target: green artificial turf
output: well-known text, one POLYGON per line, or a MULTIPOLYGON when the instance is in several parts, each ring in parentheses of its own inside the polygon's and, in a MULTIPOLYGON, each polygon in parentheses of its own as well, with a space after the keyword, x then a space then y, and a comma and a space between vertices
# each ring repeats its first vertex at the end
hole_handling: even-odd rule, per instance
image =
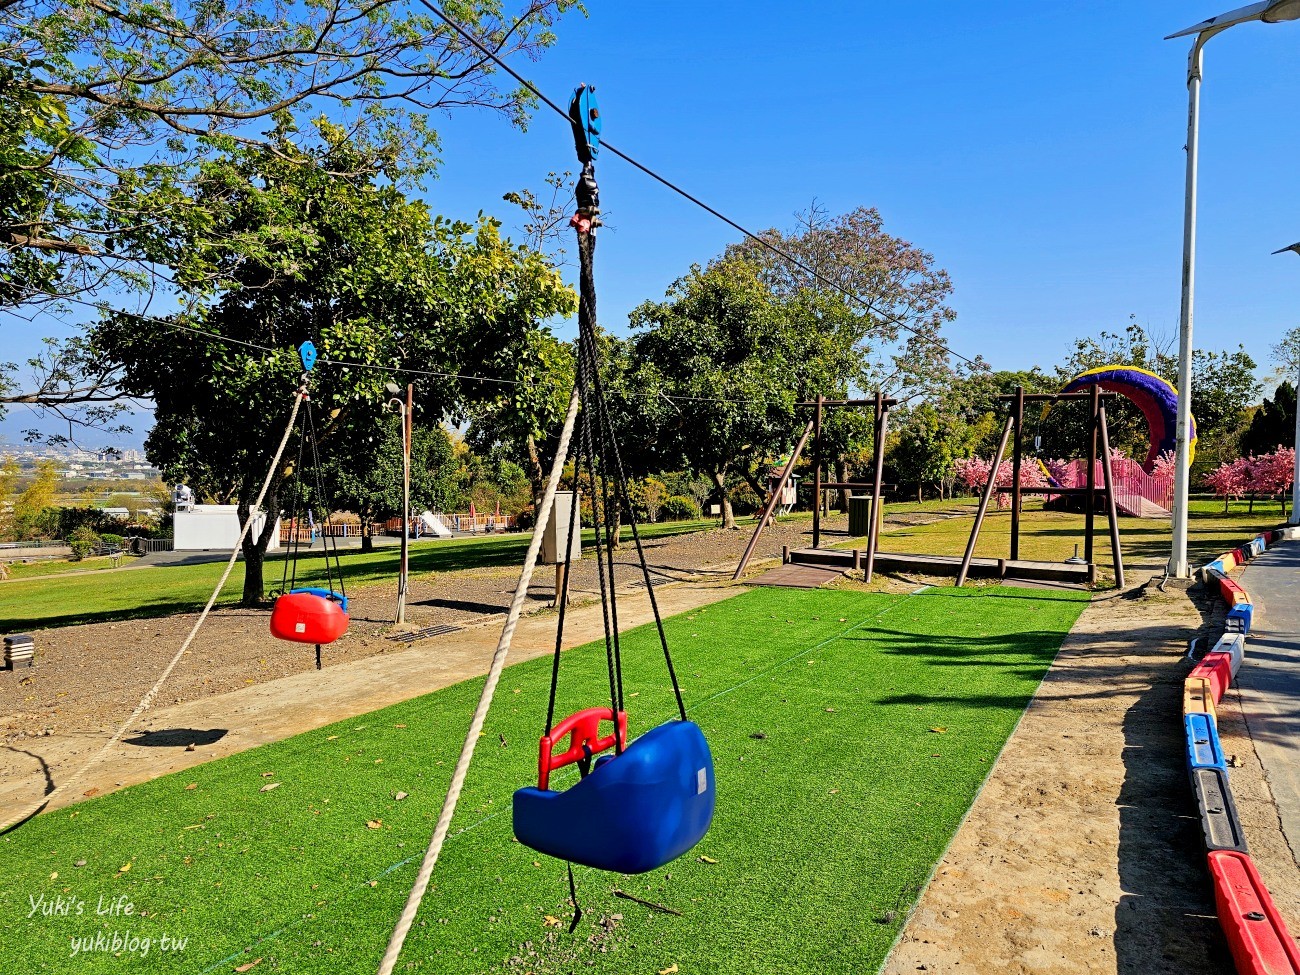
MULTIPOLYGON (((226 561, 199 564, 118 569, 110 574, 73 575, 53 578, 18 579, 0 584, 0 630, 12 631, 161 616, 200 610, 206 602, 226 565, 226 561)), ((526 532, 505 535, 421 542, 411 545, 410 564, 412 576, 474 568, 521 565, 530 537, 526 532)), ((349 548, 340 551, 345 586, 354 587, 395 581, 400 555, 398 546, 386 546, 369 553, 349 548)), ((327 585, 320 544, 302 555, 296 581, 300 585, 327 585)), ((713 521, 683 521, 640 526, 643 538, 655 538, 697 531, 717 526, 713 521)), ((217 605, 237 605, 242 594, 243 564, 236 565, 217 605)), ((283 556, 272 554, 264 565, 264 584, 269 588, 280 586, 283 556)), ((594 534, 584 531, 585 544, 593 544, 594 534)), ((630 540, 630 529, 624 525, 622 537, 630 540)))
MULTIPOLYGON (((550 660, 532 660, 504 672, 448 841, 398 970, 446 973, 511 972, 680 973, 863 973, 877 967, 1086 598, 1077 593, 983 588, 894 595, 841 591, 756 590, 669 620, 667 626, 688 706, 711 742, 719 799, 712 830, 694 851, 662 869, 633 878, 576 870, 585 917, 572 937, 546 916, 568 920, 564 866, 511 840, 510 793, 535 779, 537 739, 544 719, 550 660), (683 912, 677 918, 613 896, 614 887, 683 912)), ((393 707, 38 817, 0 841, 0 955, 28 971, 222 973, 261 958, 253 972, 372 973, 419 866, 482 681, 474 680, 393 707), (95 951, 72 957, 72 939, 127 932, 152 939, 149 955, 95 951), (71 916, 26 915, 41 895, 73 899, 71 916), (132 916, 98 916, 95 908, 130 901, 132 916), (182 951, 159 949, 161 935, 188 940, 182 951)), ((625 670, 633 735, 673 716, 675 708, 652 627, 625 635, 625 670)), ((567 652, 561 674, 559 715, 607 700, 603 644, 567 652)))

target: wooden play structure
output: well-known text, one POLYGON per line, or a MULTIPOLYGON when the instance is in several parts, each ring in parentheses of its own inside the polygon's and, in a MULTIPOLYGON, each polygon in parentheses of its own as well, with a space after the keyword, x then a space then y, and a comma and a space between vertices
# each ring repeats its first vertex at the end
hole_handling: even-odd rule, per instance
POLYGON ((881 520, 881 485, 888 412, 898 402, 876 393, 872 399, 828 400, 822 397, 798 405, 814 409, 762 512, 733 578, 738 579, 743 573, 774 510, 778 497, 808 441, 811 437, 815 502, 811 547, 785 552, 784 563, 844 571, 861 569, 867 582, 878 567, 940 575, 955 575, 959 587, 971 576, 1085 583, 1095 581, 1094 534, 1098 502, 1103 502, 1109 528, 1114 570, 1118 586, 1124 586, 1124 569, 1118 526, 1117 491, 1113 472, 1105 405, 1116 396, 1093 385, 1084 391, 1052 394, 1028 394, 1019 386, 1015 393, 998 397, 1008 410, 988 482, 983 489, 969 540, 962 556, 883 552, 878 549, 881 520), (1021 485, 1025 410, 1026 404, 1047 404, 1087 402, 1091 419, 1086 436, 1085 485, 1032 487, 1021 485), (1059 561, 1028 560, 1020 557, 1021 500, 1027 494, 1082 497, 1085 524, 1082 557, 1059 561), (875 443, 870 483, 823 481, 823 445, 821 431, 825 408, 873 408, 875 412, 875 443), (823 490, 870 490, 870 514, 866 549, 822 549, 821 502, 823 490), (975 558, 974 553, 994 492, 1011 494, 1011 527, 1010 550, 1006 558, 975 558), (1010 442, 1012 450, 1011 485, 998 487, 997 475, 1010 442))
POLYGON ((1021 386, 1013 393, 998 398, 1010 407, 1001 438, 980 502, 971 534, 957 573, 957 585, 961 586, 974 569, 1006 578, 1048 579, 1090 583, 1095 580, 1094 535, 1098 488, 1095 480, 1099 465, 1103 476, 1102 492, 1108 521, 1116 582, 1121 589, 1125 583, 1108 428, 1104 401, 1114 399, 1114 394, 1102 393, 1099 385, 1091 385, 1085 392, 1027 395, 1021 386), (1086 485, 1082 487, 1026 487, 1021 484, 1025 403, 1051 404, 1087 400, 1091 420, 1087 437, 1086 485), (1084 554, 1081 561, 1049 562, 1021 560, 1019 551, 1022 498, 1024 494, 1082 495, 1084 507, 1084 554), (976 560, 973 555, 994 490, 1011 493, 1011 533, 1009 558, 976 560), (1011 486, 996 487, 997 473, 1004 457, 1008 439, 1013 441, 1011 486))
POLYGON ((768 499, 759 515, 756 527, 733 576, 733 580, 741 577, 751 558, 763 531, 770 522, 781 495, 809 438, 814 442, 812 448, 814 505, 812 548, 789 553, 789 562, 808 564, 825 564, 819 556, 845 556, 853 569, 862 569, 867 580, 871 580, 879 532, 884 448, 889 410, 899 402, 877 391, 872 398, 860 399, 829 400, 819 394, 815 400, 797 403, 798 407, 813 410, 813 416, 807 423, 772 489, 768 499), (824 442, 823 425, 825 410, 839 408, 871 408, 873 412, 873 459, 870 482, 823 481, 824 442), (846 552, 820 549, 822 532, 821 515, 823 492, 870 490, 870 516, 865 562, 861 550, 846 552))

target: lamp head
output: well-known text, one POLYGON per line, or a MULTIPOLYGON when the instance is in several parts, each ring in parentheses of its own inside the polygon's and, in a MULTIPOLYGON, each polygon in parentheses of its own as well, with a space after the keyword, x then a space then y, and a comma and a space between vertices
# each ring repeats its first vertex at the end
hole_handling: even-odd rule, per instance
POLYGON ((395 383, 389 382, 385 384, 385 392, 390 396, 401 396, 401 390, 395 383))
POLYGON ((1209 33, 1216 33, 1237 24, 1257 20, 1265 20, 1272 22, 1270 16, 1280 19, 1292 19, 1299 14, 1277 17, 1278 13, 1285 14, 1286 9, 1297 6, 1296 0, 1261 0, 1247 6, 1210 18, 1179 32, 1169 35, 1165 39, 1209 33))
POLYGON ((1261 20, 1267 23, 1275 23, 1300 19, 1300 0, 1275 0, 1261 16, 1261 20))

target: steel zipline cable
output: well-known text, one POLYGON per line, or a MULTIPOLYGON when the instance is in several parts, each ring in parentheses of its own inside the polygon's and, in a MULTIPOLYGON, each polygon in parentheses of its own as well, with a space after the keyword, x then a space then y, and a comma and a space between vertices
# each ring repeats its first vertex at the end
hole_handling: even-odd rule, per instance
MULTIPOLYGON (((879 309, 868 299, 822 274, 797 257, 741 224, 602 138, 601 146, 672 191, 692 203, 819 282, 861 306, 884 323, 892 324, 973 367, 980 368, 981 364, 954 350, 944 342, 925 333, 897 317, 879 309)), ((418 1, 445 23, 463 39, 503 70, 540 101, 570 124, 569 113, 472 34, 452 19, 430 0, 418 1)))
MULTIPOLYGON (((289 347, 277 348, 210 332, 163 317, 110 308, 104 304, 66 297, 62 300, 96 310, 104 314, 129 318, 185 333, 220 344, 240 347, 266 354, 275 354, 293 351, 289 347)), ((322 357, 317 359, 317 364, 343 369, 354 369, 376 371, 391 375, 415 376, 458 380, 468 383, 487 383, 500 385, 523 386, 538 385, 525 380, 509 379, 427 369, 402 365, 393 366, 322 357)), ((687 396, 656 391, 652 393, 626 392, 625 396, 641 399, 664 399, 670 402, 703 402, 737 404, 767 404, 781 401, 780 397, 733 397, 687 396)))

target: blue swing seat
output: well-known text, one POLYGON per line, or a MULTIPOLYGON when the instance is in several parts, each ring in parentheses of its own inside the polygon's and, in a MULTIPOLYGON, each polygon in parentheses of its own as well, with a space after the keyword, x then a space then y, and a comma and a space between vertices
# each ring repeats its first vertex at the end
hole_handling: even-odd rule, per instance
MULTIPOLYGON (((513 793, 513 820, 515 836, 524 845, 551 856, 598 869, 627 874, 642 873, 660 867, 691 849, 706 833, 713 817, 716 795, 711 754, 701 729, 694 722, 674 720, 647 731, 616 756, 601 756, 590 773, 563 792, 528 786, 513 793)), ((548 753, 550 737, 542 740, 548 753)), ((611 720, 607 709, 603 719, 611 720)))

